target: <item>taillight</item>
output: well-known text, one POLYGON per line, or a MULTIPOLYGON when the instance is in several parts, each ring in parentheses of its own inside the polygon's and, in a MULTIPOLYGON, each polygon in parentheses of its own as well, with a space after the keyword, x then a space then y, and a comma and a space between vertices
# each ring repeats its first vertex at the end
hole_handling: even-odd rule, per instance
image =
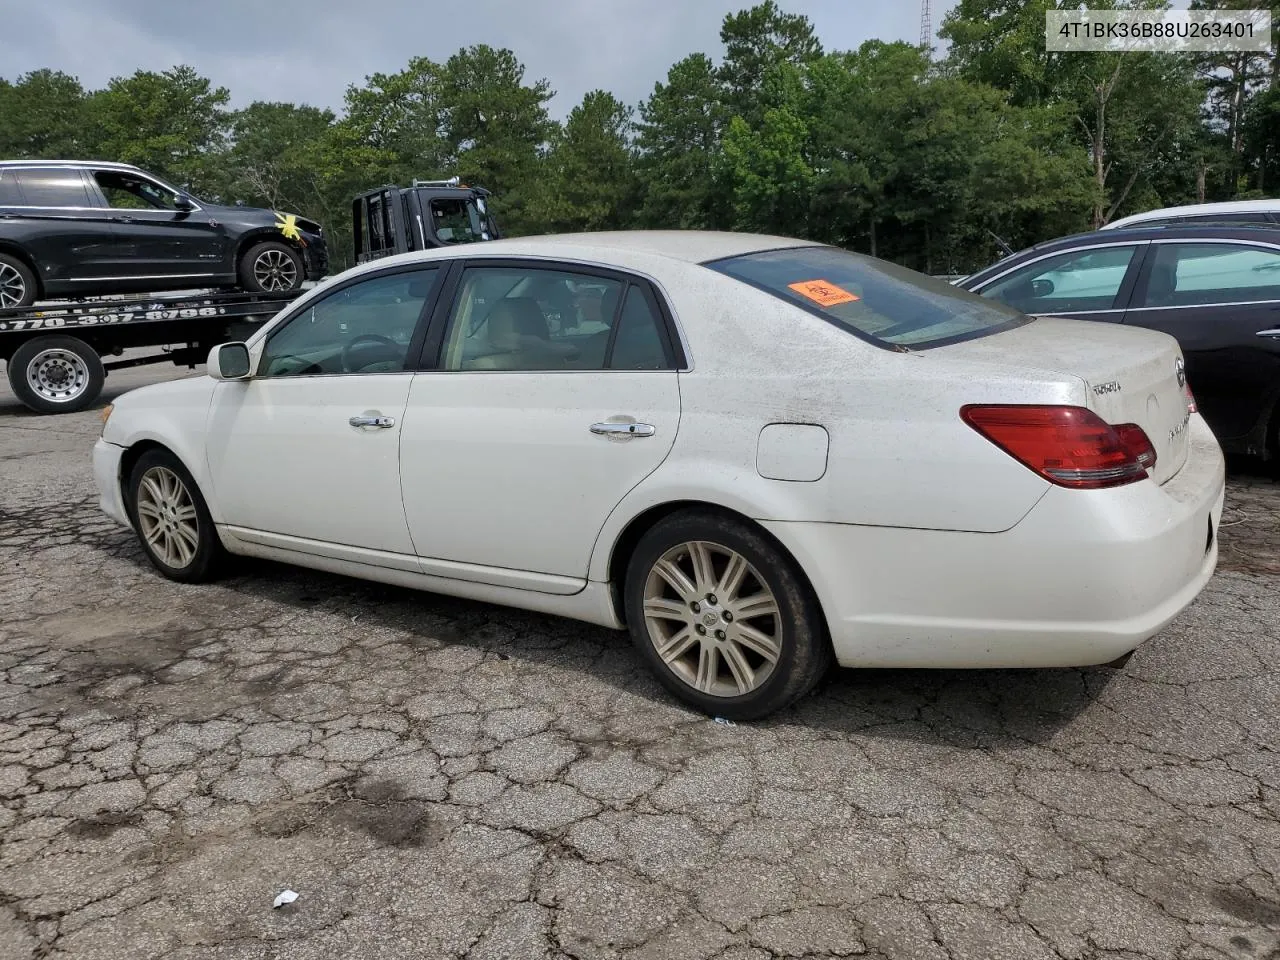
POLYGON ((1113 427, 1122 444, 1146 471, 1150 471, 1155 465, 1157 458, 1156 452, 1147 434, 1139 425, 1130 423, 1116 425, 1113 427))
POLYGON ((1147 436, 1137 425, 1129 424, 1113 427, 1087 408, 1061 405, 965 405, 960 411, 962 419, 978 432, 1011 456, 1055 484, 1076 489, 1094 489, 1118 486, 1146 478, 1148 465, 1139 458, 1149 456, 1151 466, 1155 461, 1155 452, 1147 436))
POLYGON ((1183 388, 1187 406, 1188 413, 1194 413, 1198 412, 1198 406, 1190 386, 1189 382, 1185 382, 1183 388))

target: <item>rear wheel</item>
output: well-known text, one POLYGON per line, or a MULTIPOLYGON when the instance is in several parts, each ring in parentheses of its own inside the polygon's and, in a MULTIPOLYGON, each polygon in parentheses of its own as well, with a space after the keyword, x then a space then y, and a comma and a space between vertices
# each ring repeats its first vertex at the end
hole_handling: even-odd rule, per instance
POLYGON ((24 307, 34 303, 37 295, 37 285, 34 274, 24 262, 10 255, 0 253, 0 309, 24 307))
POLYGON ((152 449, 141 455, 130 472, 127 502, 135 530, 142 546, 152 564, 166 577, 176 581, 192 583, 213 579, 225 555, 207 506, 194 480, 178 458, 165 449, 152 449))
POLYGON ((29 408, 42 413, 67 413, 84 409, 92 404, 100 394, 105 380, 105 370, 98 354, 90 345, 74 337, 58 335, 38 337, 23 344, 15 351, 8 364, 8 379, 15 395, 29 408))
POLYGON ((305 277, 303 260, 298 252, 287 244, 277 241, 267 241, 252 246, 240 260, 239 273, 242 287, 251 292, 284 293, 300 289, 305 277))
POLYGON ((824 675, 833 660, 819 605, 793 560, 760 531, 739 520, 705 511, 681 511, 660 521, 640 539, 628 566, 625 585, 626 616, 634 643, 664 686, 678 697, 703 712, 732 719, 757 719, 778 711, 808 693, 824 675))

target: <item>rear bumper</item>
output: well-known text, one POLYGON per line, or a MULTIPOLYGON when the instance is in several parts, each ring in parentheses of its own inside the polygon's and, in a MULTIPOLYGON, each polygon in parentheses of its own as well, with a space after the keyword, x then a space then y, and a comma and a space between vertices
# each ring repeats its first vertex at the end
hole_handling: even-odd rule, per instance
POLYGON ((122 525, 132 527, 123 500, 120 473, 121 459, 126 449, 99 439, 95 443, 92 457, 94 478, 99 492, 99 507, 105 514, 122 525))
POLYGON ((1189 457, 1179 473, 1161 487, 1148 480, 1109 490, 1083 491, 1052 487, 1020 523, 1004 533, 982 534, 814 523, 764 523, 805 567, 824 608, 838 661, 844 666, 962 668, 1075 666, 1106 663, 1129 652, 1163 628, 1198 596, 1218 563, 1217 531, 1226 489, 1222 452, 1201 417, 1193 416, 1189 457))

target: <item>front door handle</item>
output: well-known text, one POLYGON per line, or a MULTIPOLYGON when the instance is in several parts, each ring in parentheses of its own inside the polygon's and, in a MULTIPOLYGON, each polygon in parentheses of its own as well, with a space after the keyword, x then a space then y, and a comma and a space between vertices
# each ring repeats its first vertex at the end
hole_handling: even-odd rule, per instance
POLYGON ((349 419, 349 424, 354 427, 366 427, 389 428, 393 426, 395 422, 394 418, 385 416, 378 416, 363 415, 359 416, 354 416, 349 419))
POLYGON ((1280 327, 1269 329, 1258 331, 1255 336, 1277 339, 1280 339, 1280 327))
POLYGON ((593 434, 610 436, 631 437, 652 437, 656 432, 656 428, 652 424, 629 422, 599 422, 591 425, 590 430, 593 434))

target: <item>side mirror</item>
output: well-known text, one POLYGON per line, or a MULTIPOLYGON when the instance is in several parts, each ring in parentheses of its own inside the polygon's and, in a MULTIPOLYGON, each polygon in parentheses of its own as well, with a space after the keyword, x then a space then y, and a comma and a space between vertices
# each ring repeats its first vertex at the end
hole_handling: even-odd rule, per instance
POLYGON ((175 209, 182 211, 189 211, 194 209, 194 203, 190 197, 183 193, 179 193, 174 200, 175 209))
POLYGON ((242 342, 232 342, 214 346, 208 355, 206 367, 209 375, 218 380, 242 380, 249 378, 250 368, 250 356, 246 344, 242 342))

